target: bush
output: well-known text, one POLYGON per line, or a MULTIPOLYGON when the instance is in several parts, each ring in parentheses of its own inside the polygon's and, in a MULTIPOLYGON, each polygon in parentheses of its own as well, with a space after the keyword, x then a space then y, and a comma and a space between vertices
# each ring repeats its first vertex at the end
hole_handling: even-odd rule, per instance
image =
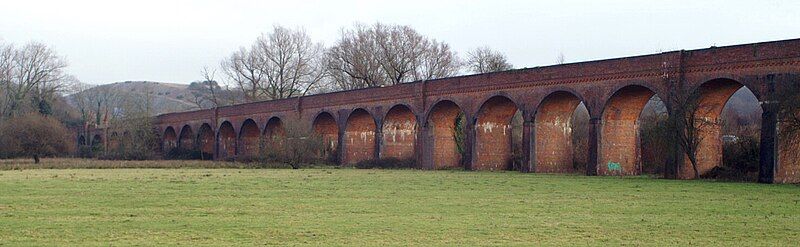
POLYGON ((750 136, 740 136, 737 141, 724 143, 723 150, 723 158, 721 167, 716 167, 702 175, 701 178, 714 179, 730 181, 756 181, 759 168, 759 159, 760 151, 759 142, 756 137, 750 136))
POLYGON ((183 148, 177 147, 179 148, 174 148, 168 151, 164 156, 165 159, 172 160, 200 160, 204 157, 211 157, 212 155, 207 153, 203 153, 197 149, 189 149, 183 148))
POLYGON ((332 152, 327 150, 322 137, 313 132, 310 128, 306 128, 300 124, 290 122, 282 125, 284 129, 274 132, 277 134, 269 140, 262 139, 259 143, 260 148, 257 157, 240 157, 239 161, 245 160, 256 161, 265 165, 276 162, 284 163, 290 166, 294 169, 298 169, 304 165, 323 162, 331 156, 324 157, 332 152))
POLYGON ((722 166, 718 166, 701 175, 701 178, 706 179, 713 179, 725 181, 755 181, 757 178, 757 173, 749 173, 738 170, 734 168, 722 166))
POLYGON ((362 161, 355 164, 355 167, 361 169, 393 169, 414 168, 416 167, 415 160, 413 159, 384 158, 383 158, 381 159, 374 159, 362 161))
POLYGON ((734 169, 741 172, 746 173, 758 172, 760 164, 759 157, 760 153, 759 142, 756 137, 748 136, 740 136, 738 140, 733 142, 724 143, 723 150, 723 166, 734 169))
POLYGON ((11 118, 0 127, 0 152, 5 153, 1 156, 10 157, 30 157, 34 159, 35 163, 38 163, 40 157, 65 155, 73 152, 75 147, 71 141, 71 133, 63 124, 53 117, 48 117, 35 112, 24 115, 11 118))

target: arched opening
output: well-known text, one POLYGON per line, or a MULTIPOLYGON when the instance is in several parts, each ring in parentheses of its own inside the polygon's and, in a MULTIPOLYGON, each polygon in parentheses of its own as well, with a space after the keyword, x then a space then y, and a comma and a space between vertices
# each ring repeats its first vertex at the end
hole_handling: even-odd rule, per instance
POLYGON ((323 152, 322 157, 327 157, 328 161, 335 161, 337 153, 338 131, 338 127, 337 123, 335 119, 329 112, 323 112, 318 114, 312 123, 315 134, 321 138, 325 146, 323 152))
POLYGON ((585 170, 585 166, 588 161, 588 126, 589 114, 581 99, 572 93, 563 91, 557 91, 546 96, 538 106, 535 117, 535 140, 534 171, 540 173, 570 173, 585 170))
POLYGON ((600 152, 599 163, 597 167, 597 173, 600 175, 636 175, 641 174, 642 168, 640 137, 640 117, 644 108, 656 93, 645 87, 636 85, 630 85, 617 90, 607 101, 603 110, 602 117, 600 152))
POLYGON ((258 126, 253 119, 248 119, 244 121, 241 127, 239 137, 241 141, 240 154, 246 156, 252 156, 258 154, 259 143, 259 139, 261 135, 260 130, 258 126))
POLYGON ((277 117, 270 118, 265 126, 264 131, 265 148, 273 152, 282 150, 282 146, 284 137, 286 132, 281 119, 277 117))
POLYGON ((235 157, 236 153, 236 134, 234 129, 232 125, 229 121, 224 121, 220 126, 218 132, 219 148, 219 152, 220 158, 225 159, 235 157))
MULTIPOLYGON (((696 104, 689 105, 694 109, 694 121, 697 132, 697 146, 695 152, 697 173, 701 176, 716 177, 724 174, 712 172, 715 167, 723 167, 738 173, 737 179, 755 180, 758 172, 758 157, 759 153, 761 109, 758 104, 758 100, 752 92, 739 82, 729 79, 715 79, 703 83, 691 97, 697 97, 696 104)), ((681 178, 695 178, 695 171, 689 156, 679 172, 681 178)))
POLYGON ((120 146, 120 141, 117 132, 112 132, 109 137, 109 149, 115 151, 121 151, 119 150, 120 146))
POLYGON ((349 116, 346 123, 344 138, 345 142, 346 142, 344 151, 343 164, 354 164, 361 161, 373 159, 375 152, 375 140, 376 124, 371 114, 365 110, 360 108, 353 111, 349 116))
POLYGON ((477 122, 475 126, 476 146, 473 169, 478 170, 499 170, 512 169, 514 164, 521 164, 521 146, 514 144, 522 142, 514 139, 521 139, 521 131, 515 131, 513 124, 516 115, 517 125, 521 126, 521 113, 514 102, 507 98, 502 96, 495 96, 486 101, 481 107, 477 115, 477 122))
POLYGON ((86 138, 82 135, 78 137, 78 144, 81 146, 85 146, 86 144, 86 138))
MULTIPOLYGON (((123 131, 122 137, 120 141, 120 150, 126 150, 126 148, 131 147, 131 137, 130 132, 126 130, 127 131, 123 131)), ((157 151, 159 150, 155 150, 153 151, 157 151)))
POLYGON ((214 159, 214 138, 215 134, 212 128, 209 124, 205 123, 200 127, 197 138, 198 146, 201 152, 201 159, 214 159))
POLYGON ((416 118, 413 112, 405 105, 398 105, 391 108, 384 119, 382 129, 382 157, 404 159, 410 159, 414 158, 417 124, 416 118))
POLYGON ((427 123, 429 133, 428 138, 431 142, 429 146, 434 169, 454 168, 463 167, 462 161, 465 156, 465 142, 466 138, 464 131, 466 124, 464 113, 458 105, 451 101, 440 101, 433 106, 428 114, 427 123))
POLYGON ((101 151, 104 149, 103 140, 100 134, 95 134, 93 137, 91 146, 93 151, 101 151))
POLYGON ((165 129, 163 137, 162 147, 164 152, 166 153, 173 149, 177 147, 177 135, 174 129, 170 126, 165 129))
POLYGON ((195 149, 194 148, 194 135, 192 130, 190 126, 188 125, 184 125, 186 126, 183 126, 179 135, 178 143, 178 147, 182 149, 189 150, 195 149))

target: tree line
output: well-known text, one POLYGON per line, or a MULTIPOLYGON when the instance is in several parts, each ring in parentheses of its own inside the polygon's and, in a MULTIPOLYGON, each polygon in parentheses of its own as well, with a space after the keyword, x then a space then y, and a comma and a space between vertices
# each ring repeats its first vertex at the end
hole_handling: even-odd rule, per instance
POLYGON ((195 82, 193 87, 202 102, 197 105, 204 108, 231 104, 302 96, 312 94, 372 87, 386 86, 418 81, 449 77, 465 73, 485 73, 512 69, 513 65, 508 62, 505 54, 487 47, 480 47, 468 52, 464 58, 460 57, 448 43, 427 37, 409 26, 390 24, 376 23, 372 25, 358 24, 340 31, 338 39, 328 47, 312 40, 303 28, 289 28, 277 25, 268 32, 261 35, 250 45, 239 48, 221 61, 217 69, 203 68, 201 81, 195 82), (235 90, 245 99, 238 102, 225 96, 227 90, 235 90))

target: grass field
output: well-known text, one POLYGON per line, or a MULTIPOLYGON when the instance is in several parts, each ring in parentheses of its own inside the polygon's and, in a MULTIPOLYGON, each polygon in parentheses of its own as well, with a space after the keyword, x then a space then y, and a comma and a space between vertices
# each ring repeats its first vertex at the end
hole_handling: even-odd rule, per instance
POLYGON ((655 245, 800 246, 800 186, 700 181, 679 181, 644 178, 594 177, 493 172, 334 169, 221 169, 184 168, 180 169, 44 169, 0 171, 0 245, 345 245, 349 246, 374 245, 655 245))

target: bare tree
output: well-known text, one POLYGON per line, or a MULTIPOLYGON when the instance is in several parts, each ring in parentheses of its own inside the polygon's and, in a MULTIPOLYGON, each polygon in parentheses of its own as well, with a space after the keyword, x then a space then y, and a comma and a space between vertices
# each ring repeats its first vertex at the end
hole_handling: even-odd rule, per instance
POLYGON ((57 55, 54 51, 43 44, 32 42, 20 48, 10 45, 0 44, 0 88, 2 88, 0 99, 0 118, 6 118, 39 109, 46 108, 56 94, 64 89, 70 77, 64 71, 67 65, 66 61, 57 55))
POLYGON ((507 60, 505 55, 488 47, 479 47, 467 53, 467 66, 473 73, 485 73, 509 70, 514 67, 507 60))
POLYGON ((713 110, 721 106, 713 106, 703 102, 700 92, 687 93, 685 89, 679 89, 671 93, 672 101, 674 105, 673 112, 670 116, 669 123, 672 130, 676 132, 673 137, 675 141, 689 160, 694 171, 695 179, 700 177, 698 166, 697 154, 701 144, 707 135, 706 132, 713 128, 718 124, 715 120, 707 118, 713 110))
POLYGON ((87 84, 77 83, 74 90, 77 92, 72 94, 72 101, 77 108, 81 116, 81 120, 94 126, 101 126, 121 116, 122 113, 121 108, 125 93, 114 90, 111 86, 103 85, 93 87, 87 84))
POLYGON ((425 37, 409 26, 377 24, 370 26, 356 24, 354 28, 342 31, 341 36, 335 45, 328 49, 326 64, 334 81, 340 89, 350 89, 388 85, 394 85, 419 80, 426 80, 450 76, 457 74, 461 66, 457 56, 447 44, 425 37))
POLYGON ((783 82, 776 91, 773 101, 777 102, 778 109, 777 110, 778 120, 781 124, 780 128, 784 136, 789 136, 793 137, 800 132, 800 93, 800 80, 796 79, 783 82))
POLYGON ((462 63, 455 52, 451 51, 450 46, 445 43, 434 40, 430 44, 428 51, 424 53, 419 64, 416 66, 414 80, 427 80, 452 76, 458 74, 462 67, 462 63))
POLYGON ((345 90, 378 86, 385 85, 388 80, 383 72, 378 54, 378 45, 375 39, 371 28, 361 24, 356 24, 352 30, 342 29, 339 39, 335 45, 327 50, 326 63, 328 69, 337 88, 345 90))
POLYGON ((222 90, 217 81, 215 80, 216 70, 205 67, 200 71, 203 78, 201 81, 190 83, 188 89, 194 98, 194 102, 198 108, 203 109, 212 108, 220 106, 220 99, 219 95, 222 90))
POLYGON ((234 82, 250 101, 270 99, 280 99, 305 95, 319 84, 326 76, 325 70, 322 59, 323 47, 319 44, 313 42, 303 29, 290 29, 276 25, 270 33, 261 35, 249 49, 242 48, 221 63, 228 78, 234 82))
POLYGON ((230 81, 231 80, 245 97, 245 101, 255 101, 265 99, 262 88, 263 88, 265 73, 262 69, 258 61, 254 50, 249 50, 245 48, 241 48, 232 54, 231 54, 229 58, 223 60, 220 65, 230 81))
POLYGON ((560 52, 556 60, 556 64, 564 64, 566 61, 565 57, 563 53, 564 52, 560 52))

